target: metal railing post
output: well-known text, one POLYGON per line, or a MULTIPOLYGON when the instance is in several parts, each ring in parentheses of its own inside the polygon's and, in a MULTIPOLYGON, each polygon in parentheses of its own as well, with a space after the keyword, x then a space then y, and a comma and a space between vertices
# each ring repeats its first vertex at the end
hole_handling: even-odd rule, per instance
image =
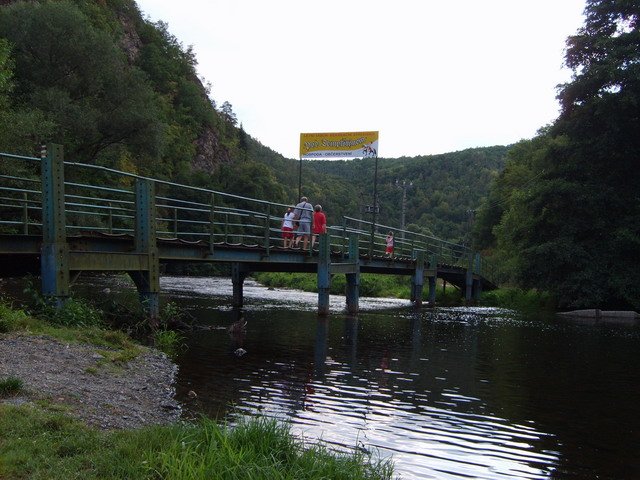
POLYGON ((215 231, 214 233, 215 201, 215 194, 211 192, 210 199, 209 225, 209 253, 212 255, 214 252, 214 240, 215 231))
POLYGON ((108 210, 108 233, 111 234, 113 233, 113 207, 111 202, 109 202, 108 205, 109 209, 108 210))
POLYGON ((177 207, 173 207, 173 231, 175 238, 178 238, 178 211, 177 207))
POLYGON ((24 200, 23 209, 23 233, 24 235, 28 235, 29 228, 28 207, 28 193, 24 191, 23 196, 23 202, 24 200))
POLYGON ((269 203, 267 206, 267 210, 265 220, 264 242, 264 246, 266 253, 267 257, 269 255, 270 251, 270 216, 271 206, 269 203))

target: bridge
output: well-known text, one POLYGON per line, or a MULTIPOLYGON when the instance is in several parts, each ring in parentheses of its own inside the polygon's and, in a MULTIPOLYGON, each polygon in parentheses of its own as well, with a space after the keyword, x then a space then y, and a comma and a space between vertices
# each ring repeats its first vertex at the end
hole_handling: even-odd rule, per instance
POLYGON ((0 152, 0 276, 40 275, 42 294, 61 304, 70 295, 70 287, 81 272, 126 272, 132 278, 151 319, 157 319, 159 311, 160 277, 162 265, 205 263, 230 265, 234 307, 243 306, 243 280, 253 272, 269 271, 316 273, 318 289, 318 314, 328 314, 330 284, 333 275, 346 274, 346 308, 349 313, 358 313, 360 273, 404 275, 411 280, 411 302, 418 307, 422 304, 425 279, 428 284, 428 301, 435 302, 436 279, 440 278, 464 291, 466 301, 477 299, 483 289, 495 289, 486 261, 467 247, 428 236, 345 216, 341 225, 328 227, 326 234, 320 235, 317 250, 284 249, 282 245, 281 220, 287 205, 142 176, 101 166, 65 161, 62 145, 49 144, 37 158, 0 152), (386 258, 384 237, 389 230, 396 232, 394 258, 386 258))

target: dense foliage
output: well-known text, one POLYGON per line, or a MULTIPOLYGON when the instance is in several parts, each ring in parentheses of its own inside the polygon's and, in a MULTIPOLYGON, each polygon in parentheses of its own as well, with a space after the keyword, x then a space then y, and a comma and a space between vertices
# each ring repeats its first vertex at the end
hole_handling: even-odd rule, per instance
POLYGON ((479 215, 476 237, 480 247, 493 251, 501 261, 505 276, 520 286, 548 289, 557 294, 561 307, 640 308, 640 166, 638 162, 640 121, 640 1, 588 0, 584 26, 567 41, 566 64, 574 73, 570 82, 560 86, 558 97, 562 108, 559 118, 531 141, 522 142, 510 151, 506 167, 495 183, 479 215))

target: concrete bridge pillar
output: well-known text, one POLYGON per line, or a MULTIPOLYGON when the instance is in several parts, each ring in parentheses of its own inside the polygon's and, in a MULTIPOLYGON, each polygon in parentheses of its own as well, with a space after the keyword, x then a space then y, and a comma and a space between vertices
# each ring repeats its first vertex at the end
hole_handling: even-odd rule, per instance
POLYGON ((415 268, 412 278, 411 299, 415 307, 420 307, 422 304, 422 296, 424 280, 425 258, 425 250, 414 250, 415 268))
POLYGON ((346 274, 346 306, 348 314, 357 314, 359 310, 359 295, 360 277, 359 254, 359 238, 357 234, 352 234, 349 238, 349 251, 348 258, 350 262, 355 262, 356 266, 356 272, 346 274))
POLYGON ((41 249, 41 288, 43 296, 52 298, 58 306, 62 305, 69 295, 70 275, 68 257, 68 245, 66 241, 66 225, 64 179, 64 154, 62 145, 51 144, 46 147, 46 154, 42 158, 41 176, 42 184, 42 208, 43 242, 41 249))
POLYGON ((318 303, 318 314, 323 316, 329 314, 330 290, 330 273, 329 269, 330 261, 330 245, 329 236, 326 234, 319 234, 319 249, 317 269, 318 303))

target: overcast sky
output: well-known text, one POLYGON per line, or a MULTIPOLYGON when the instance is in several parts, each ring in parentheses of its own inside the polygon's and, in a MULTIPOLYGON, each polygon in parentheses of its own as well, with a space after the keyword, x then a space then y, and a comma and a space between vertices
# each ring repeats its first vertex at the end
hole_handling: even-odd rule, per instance
POLYGON ((384 157, 414 156, 449 152, 472 147, 509 144, 535 135, 537 130, 557 118, 556 86, 570 78, 570 72, 562 67, 566 39, 582 25, 585 0, 322 0, 137 0, 140 8, 149 21, 166 21, 170 32, 185 46, 193 45, 200 78, 212 84, 212 96, 219 105, 228 100, 247 133, 288 158, 298 158, 300 133, 379 131, 379 156, 384 157))

